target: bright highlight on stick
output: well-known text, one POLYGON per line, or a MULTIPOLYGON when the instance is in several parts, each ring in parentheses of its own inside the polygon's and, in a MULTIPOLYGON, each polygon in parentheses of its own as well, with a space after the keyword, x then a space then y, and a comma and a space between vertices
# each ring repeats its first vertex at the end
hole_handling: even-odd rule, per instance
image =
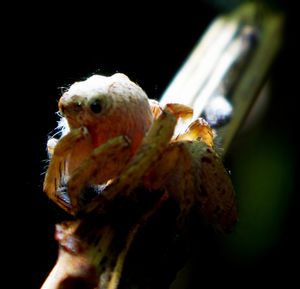
POLYGON ((167 103, 177 102, 193 107, 195 119, 201 116, 207 119, 210 126, 214 128, 216 132, 217 143, 223 148, 225 153, 233 137, 246 117, 257 96, 264 85, 272 63, 281 45, 283 22, 283 16, 269 11, 263 5, 247 4, 230 14, 218 18, 211 24, 171 83, 162 96, 160 102, 163 105, 167 103))

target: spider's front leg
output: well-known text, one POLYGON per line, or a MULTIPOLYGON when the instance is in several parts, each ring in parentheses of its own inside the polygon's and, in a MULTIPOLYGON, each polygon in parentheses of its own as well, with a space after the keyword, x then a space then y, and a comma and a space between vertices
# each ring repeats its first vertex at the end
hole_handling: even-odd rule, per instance
POLYGON ((131 141, 125 136, 120 136, 115 138, 109 139, 109 140, 92 151, 91 156, 85 159, 82 163, 72 174, 68 183, 68 192, 72 206, 73 212, 74 213, 81 209, 82 203, 81 205, 79 197, 81 192, 88 184, 105 184, 105 182, 119 175, 124 169, 130 157, 131 149, 131 141))
POLYGON ((110 202, 116 195, 121 194, 124 199, 128 198, 131 192, 143 182, 143 178, 145 175, 161 155, 169 144, 173 134, 177 119, 173 112, 166 108, 157 119, 155 119, 148 133, 147 133, 138 149, 128 163, 124 171, 115 179, 113 183, 104 190, 101 195, 94 199, 93 202, 89 203, 85 209, 86 213, 96 210, 101 212, 105 211, 105 203, 110 202))
POLYGON ((66 184, 69 178, 68 171, 68 166, 67 161, 74 147, 79 146, 88 142, 88 138, 89 136, 86 128, 77 128, 79 129, 74 129, 64 136, 54 145, 48 141, 48 150, 51 157, 47 172, 45 176, 43 188, 49 198, 53 201, 57 203, 60 207, 69 212, 71 212, 71 205, 68 196, 63 192, 63 188, 66 184))
POLYGON ((72 155, 76 154, 78 149, 87 150, 91 150, 91 145, 89 135, 85 128, 70 130, 68 134, 61 138, 53 149, 53 153, 44 182, 44 190, 50 198, 66 211, 74 215, 81 208, 80 199, 80 194, 84 187, 89 184, 102 184, 116 176, 121 172, 128 160, 130 155, 131 147, 129 139, 123 135, 109 140, 105 143, 92 151, 80 164, 72 163, 72 155), (76 165, 76 169, 70 171, 70 166, 76 165))

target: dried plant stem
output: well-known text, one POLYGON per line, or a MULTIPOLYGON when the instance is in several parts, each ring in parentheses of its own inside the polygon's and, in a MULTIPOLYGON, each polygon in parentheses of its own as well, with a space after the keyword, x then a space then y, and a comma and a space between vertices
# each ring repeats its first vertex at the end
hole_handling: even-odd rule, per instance
POLYGON ((218 18, 211 24, 182 67, 178 72, 163 95, 160 102, 163 104, 175 102, 179 102, 194 107, 195 117, 204 116, 211 126, 215 128, 217 135, 217 142, 223 149, 223 153, 226 152, 233 138, 247 116, 255 100, 266 81, 268 73, 281 46, 284 18, 282 14, 269 11, 265 6, 255 3, 251 3, 242 6, 228 15, 224 15, 218 18))
POLYGON ((132 219, 132 216, 118 216, 121 220, 121 224, 113 222, 109 225, 107 222, 101 223, 97 217, 92 220, 88 218, 78 220, 70 221, 57 225, 56 230, 56 240, 60 243, 59 256, 57 262, 44 284, 42 288, 46 289, 61 288, 60 286, 65 286, 63 288, 72 288, 76 284, 80 284, 85 288, 98 288, 113 289, 117 288, 121 275, 125 258, 138 231, 148 220, 162 205, 169 198, 165 192, 159 199, 146 213, 139 217, 132 219))

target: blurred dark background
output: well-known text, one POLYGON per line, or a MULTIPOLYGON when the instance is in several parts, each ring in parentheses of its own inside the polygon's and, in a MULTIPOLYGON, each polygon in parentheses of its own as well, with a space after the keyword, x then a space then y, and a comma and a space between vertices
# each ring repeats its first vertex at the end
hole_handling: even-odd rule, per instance
MULTIPOLYGON (((3 194, 9 196, 9 201, 3 201, 3 208, 8 208, 4 221, 9 233, 3 233, 7 246, 11 247, 8 268, 16 277, 10 281, 31 288, 39 288, 55 263, 57 256, 57 245, 53 238, 54 224, 64 217, 60 210, 48 200, 42 190, 43 177, 47 166, 46 142, 48 134, 57 126, 57 104, 62 88, 96 73, 107 75, 122 71, 140 85, 151 98, 159 98, 166 87, 212 19, 243 1, 199 1, 193 4, 178 2, 165 7, 160 4, 144 3, 135 5, 115 3, 111 5, 98 1, 97 5, 78 1, 66 7, 52 4, 20 4, 3 11, 10 16, 3 29, 5 51, 1 55, 3 65, 8 60, 9 66, 5 70, 4 86, 8 89, 7 95, 3 96, 4 142, 8 148, 4 150, 3 158, 7 156, 3 182, 10 185, 3 194)), ((226 165, 231 172, 237 195, 240 213, 240 221, 234 233, 228 236, 217 233, 208 236, 195 235, 195 245, 206 246, 191 260, 187 269, 178 276, 177 289, 190 277, 190 288, 200 288, 202 283, 228 285, 237 288, 246 284, 258 285, 293 284, 296 280, 295 256, 299 249, 296 239, 298 231, 298 200, 296 179, 297 141, 297 85, 298 75, 296 62, 299 45, 296 32, 299 27, 295 8, 282 1, 271 1, 274 8, 286 13, 286 26, 283 48, 271 72, 270 98, 263 117, 257 125, 243 132, 233 145, 226 159, 226 165)))

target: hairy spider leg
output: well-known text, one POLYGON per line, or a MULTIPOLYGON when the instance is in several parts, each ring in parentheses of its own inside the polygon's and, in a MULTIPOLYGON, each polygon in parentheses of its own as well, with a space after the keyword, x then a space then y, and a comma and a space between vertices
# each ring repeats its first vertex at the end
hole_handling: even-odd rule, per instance
POLYGON ((51 159, 45 178, 44 182, 43 189, 46 193, 50 199, 57 203, 60 207, 69 212, 71 209, 70 203, 68 202, 68 198, 65 198, 59 189, 63 185, 65 185, 61 183, 68 178, 66 170, 66 158, 71 152, 74 146, 81 142, 86 142, 88 137, 88 131, 84 128, 79 128, 71 131, 60 139, 52 150, 53 151, 51 159))
POLYGON ((175 140, 177 141, 192 140, 200 140, 205 143, 209 146, 212 147, 214 146, 213 139, 213 134, 210 127, 206 121, 202 118, 198 118, 189 125, 187 129, 183 133, 178 135, 175 140))
POLYGON ((74 215, 80 209, 79 196, 84 187, 90 184, 103 184, 107 181, 119 175, 122 171, 130 158, 131 148, 131 142, 126 136, 119 136, 108 141, 92 151, 90 157, 86 158, 78 168, 71 175, 67 185, 69 195, 74 215))
POLYGON ((173 113, 168 110, 164 110, 159 117, 159 118, 154 121, 149 131, 143 140, 140 146, 135 154, 129 162, 126 169, 122 172, 120 176, 116 178, 112 184, 105 189, 100 196, 95 198, 85 209, 85 213, 95 210, 100 211, 105 208, 104 203, 110 201, 118 194, 122 194, 125 198, 143 181, 143 177, 153 164, 160 156, 163 151, 169 144, 173 134, 177 119, 173 113))

